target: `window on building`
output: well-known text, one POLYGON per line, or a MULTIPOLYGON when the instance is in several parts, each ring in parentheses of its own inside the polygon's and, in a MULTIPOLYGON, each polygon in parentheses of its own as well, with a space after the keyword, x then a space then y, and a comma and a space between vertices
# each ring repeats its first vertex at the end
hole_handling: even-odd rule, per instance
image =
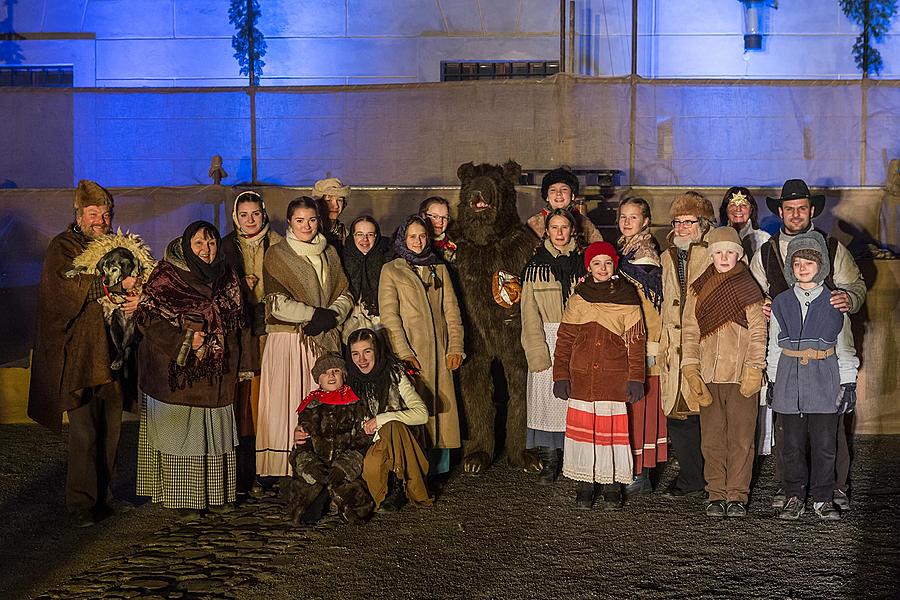
POLYGON ((546 60, 544 61, 441 61, 441 81, 457 81, 495 79, 512 79, 529 78, 538 79, 550 76, 559 72, 559 60, 546 60))
POLYGON ((70 64, 60 66, 0 66, 0 87, 73 87, 73 68, 70 64))

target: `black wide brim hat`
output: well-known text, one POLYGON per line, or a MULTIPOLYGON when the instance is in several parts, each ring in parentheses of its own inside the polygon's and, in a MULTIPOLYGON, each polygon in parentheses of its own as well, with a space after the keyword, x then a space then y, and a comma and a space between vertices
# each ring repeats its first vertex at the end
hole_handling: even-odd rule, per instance
POLYGON ((766 200, 767 206, 773 214, 778 215, 778 211, 783 201, 800 200, 798 199, 808 198, 814 210, 812 217, 814 218, 821 215, 824 210, 825 202, 825 195, 812 195, 807 185, 802 179, 792 179, 786 181, 782 187, 781 196, 777 198, 767 197, 766 200))

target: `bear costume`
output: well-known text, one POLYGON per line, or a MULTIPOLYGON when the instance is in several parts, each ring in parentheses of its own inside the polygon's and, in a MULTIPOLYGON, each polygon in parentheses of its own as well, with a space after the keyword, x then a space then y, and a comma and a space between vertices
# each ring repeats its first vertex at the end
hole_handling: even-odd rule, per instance
POLYGON ((538 470, 541 462, 534 452, 526 449, 526 386, 527 364, 521 341, 521 323, 518 302, 521 288, 518 279, 538 243, 536 236, 522 223, 517 212, 515 187, 522 169, 517 163, 510 161, 503 165, 465 163, 459 167, 457 174, 461 182, 457 221, 453 224, 452 238, 457 241, 456 265, 460 290, 460 300, 465 312, 467 357, 460 370, 460 389, 469 433, 463 460, 463 471, 474 475, 483 471, 493 462, 495 443, 495 412, 491 367, 495 359, 502 365, 509 393, 505 446, 509 463, 527 470, 538 470))

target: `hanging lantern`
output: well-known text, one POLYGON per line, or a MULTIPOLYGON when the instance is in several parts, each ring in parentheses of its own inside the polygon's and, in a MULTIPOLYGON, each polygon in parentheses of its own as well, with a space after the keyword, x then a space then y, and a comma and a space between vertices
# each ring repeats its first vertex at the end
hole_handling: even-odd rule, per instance
POLYGON ((744 8, 743 30, 744 46, 745 52, 763 50, 763 36, 765 36, 768 8, 777 8, 777 0, 740 0, 744 8))

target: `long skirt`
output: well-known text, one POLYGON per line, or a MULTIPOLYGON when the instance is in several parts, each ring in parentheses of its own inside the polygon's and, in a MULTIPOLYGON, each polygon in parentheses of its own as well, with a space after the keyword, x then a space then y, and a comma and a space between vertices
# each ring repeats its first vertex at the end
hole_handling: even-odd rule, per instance
POLYGON ((654 468, 659 464, 666 463, 668 458, 667 420, 662 410, 660 399, 659 376, 649 376, 645 388, 645 397, 635 403, 627 405, 631 445, 634 463, 634 474, 638 475, 645 469, 654 468))
POLYGON ((770 455, 775 442, 774 437, 774 415, 772 410, 767 404, 766 395, 767 389, 764 384, 759 394, 760 402, 758 412, 756 434, 756 455, 770 455))
POLYGON ((428 460, 411 430, 400 421, 388 421, 378 430, 378 438, 368 450, 364 459, 362 476, 373 499, 376 511, 388 493, 388 481, 390 473, 394 473, 399 480, 403 481, 407 497, 412 505, 418 507, 430 507, 433 501, 428 492, 426 481, 428 470, 428 460))
MULTIPOLYGON (((527 430, 526 448, 545 447, 552 449, 563 449, 566 427, 566 417, 568 406, 566 400, 558 398, 553 394, 552 364, 548 369, 538 372, 528 372, 526 382, 527 430)), ((559 323, 544 323, 544 332, 551 358, 554 355, 559 323)))
POLYGON ((154 503, 161 503, 167 508, 201 509, 236 501, 236 462, 234 448, 237 444, 237 433, 231 406, 214 409, 209 409, 165 404, 143 394, 140 415, 136 495, 149 496, 154 503))
POLYGON ((565 476, 576 481, 610 484, 616 482, 628 484, 633 481, 633 465, 631 449, 629 443, 628 416, 625 402, 615 402, 607 401, 587 402, 570 398, 568 404, 565 438, 565 445, 562 471, 565 476))
POLYGON ((262 476, 290 476, 292 472, 289 462, 290 453, 293 447, 293 433, 297 423, 296 409, 309 392, 318 387, 310 373, 317 357, 297 333, 276 332, 268 334, 262 361, 256 440, 256 473, 262 476))

